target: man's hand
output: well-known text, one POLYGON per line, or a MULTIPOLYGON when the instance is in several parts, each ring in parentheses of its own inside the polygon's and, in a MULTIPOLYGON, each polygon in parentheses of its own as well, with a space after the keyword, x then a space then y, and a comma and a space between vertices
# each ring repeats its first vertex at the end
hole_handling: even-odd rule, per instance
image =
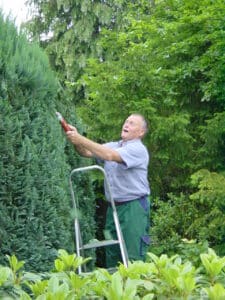
POLYGON ((66 134, 68 138, 72 143, 76 145, 77 140, 76 139, 76 138, 79 134, 76 128, 77 127, 75 127, 71 125, 69 125, 70 129, 70 130, 66 132, 66 134))
POLYGON ((81 155, 85 157, 93 157, 93 156, 92 152, 87 149, 82 143, 83 138, 78 132, 75 126, 69 125, 70 129, 70 130, 66 132, 67 137, 70 141, 73 145, 74 144, 76 151, 81 155))

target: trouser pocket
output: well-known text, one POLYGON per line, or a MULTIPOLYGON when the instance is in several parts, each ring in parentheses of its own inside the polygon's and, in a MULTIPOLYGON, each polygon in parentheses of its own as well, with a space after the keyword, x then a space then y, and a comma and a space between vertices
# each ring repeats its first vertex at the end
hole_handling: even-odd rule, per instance
POLYGON ((149 212, 150 208, 150 202, 148 198, 148 196, 144 196, 139 199, 138 200, 140 204, 144 210, 145 212, 149 212))
POLYGON ((148 235, 144 235, 141 237, 140 246, 140 254, 145 260, 145 257, 148 251, 150 244, 150 236, 148 235))

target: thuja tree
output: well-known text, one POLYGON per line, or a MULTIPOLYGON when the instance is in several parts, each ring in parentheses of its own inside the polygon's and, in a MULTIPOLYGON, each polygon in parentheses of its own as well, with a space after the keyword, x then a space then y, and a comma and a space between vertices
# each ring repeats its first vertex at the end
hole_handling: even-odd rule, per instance
MULTIPOLYGON (((88 57, 99 57, 101 50, 97 42, 100 32, 105 28, 120 28, 124 26, 125 19, 123 17, 131 2, 126 0, 116 1, 109 0, 105 1, 99 0, 95 1, 89 0, 63 0, 51 1, 27 0, 27 5, 32 11, 32 18, 26 25, 30 38, 39 40, 41 46, 44 47, 50 58, 50 61, 53 67, 57 72, 62 85, 66 85, 68 88, 67 98, 70 98, 72 103, 77 103, 83 99, 83 88, 77 85, 77 81, 83 73, 88 57)), ((143 1, 137 1, 136 12, 139 8, 143 1)))
MULTIPOLYGON (((14 253, 21 259, 28 258, 26 266, 34 270, 44 270, 51 265, 59 248, 74 250, 71 202, 68 183, 68 176, 71 169, 81 163, 78 157, 74 157, 70 165, 65 151, 69 146, 55 116, 57 97, 59 85, 54 74, 50 68, 48 59, 40 47, 34 44, 30 44, 22 34, 18 33, 14 25, 10 20, 6 20, 0 15, 0 105, 0 132, 1 136, 0 151, 0 218, 1 222, 0 235, 0 262, 4 263, 6 254, 10 255, 14 253)), ((92 236, 94 225, 91 217, 91 199, 90 184, 88 180, 83 183, 82 178, 79 179, 85 186, 86 205, 90 207, 85 216, 85 220, 90 226, 86 226, 86 235, 92 236)), ((80 189, 79 182, 77 188, 80 189)))

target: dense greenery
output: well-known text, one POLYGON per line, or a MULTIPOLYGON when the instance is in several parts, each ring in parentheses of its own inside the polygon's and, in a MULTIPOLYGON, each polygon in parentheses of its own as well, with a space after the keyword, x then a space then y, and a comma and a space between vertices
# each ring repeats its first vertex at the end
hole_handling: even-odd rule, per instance
POLYGON ((105 1, 99 0, 95 1, 87 0, 65 0, 50 1, 32 0, 27 0, 28 4, 32 7, 32 19, 26 26, 28 27, 29 35, 32 40, 39 40, 42 47, 44 47, 49 56, 51 64, 57 72, 62 85, 67 87, 66 91, 68 100, 74 104, 80 101, 83 97, 83 90, 76 87, 75 83, 80 77, 86 65, 87 58, 98 55, 99 51, 97 41, 100 31, 104 28, 112 28, 120 26, 123 13, 128 1, 105 1))
POLYGON ((105 299, 112 300, 121 299, 128 300, 141 299, 145 300, 158 299, 173 299, 182 300, 189 299, 222 300, 225 296, 225 291, 224 287, 225 281, 225 257, 219 258, 211 248, 199 255, 199 262, 195 267, 190 260, 184 260, 178 255, 170 257, 166 255, 157 256, 152 253, 148 253, 149 259, 148 263, 138 261, 131 263, 126 269, 122 263, 112 275, 105 269, 98 269, 91 273, 78 275, 75 270, 86 261, 73 255, 69 255, 65 250, 59 250, 54 268, 51 272, 43 274, 36 274, 25 272, 23 270, 24 261, 18 261, 15 256, 8 257, 9 267, 0 266, 0 297, 3 299, 17 299, 24 300, 35 299, 39 300, 44 299, 48 300, 63 299, 105 299))
MULTIPOLYGON (((119 138, 120 129, 123 121, 130 113, 138 111, 144 114, 149 121, 150 129, 144 141, 151 154, 151 163, 149 169, 149 175, 152 191, 152 215, 151 219, 152 251, 159 254, 163 252, 172 253, 179 251, 180 240, 184 238, 207 242, 223 256, 225 249, 225 184, 225 109, 225 42, 224 38, 225 28, 225 3, 221 0, 108 1, 77 1, 73 0, 55 1, 28 0, 35 8, 35 15, 27 27, 31 39, 38 39, 45 50, 60 80, 61 89, 57 100, 58 86, 50 70, 45 55, 40 61, 39 68, 33 61, 38 57, 23 48, 29 48, 24 39, 17 37, 13 28, 13 38, 6 39, 9 29, 1 25, 2 38, 1 73, 1 114, 7 115, 1 122, 1 135, 3 131, 4 142, 1 146, 2 161, 0 166, 3 171, 1 196, 4 200, 1 204, 4 223, 2 237, 12 233, 11 241, 19 240, 22 246, 10 248, 12 243, 5 239, 9 243, 3 253, 17 249, 21 253, 30 248, 22 228, 26 228, 31 236, 37 237, 29 224, 24 225, 24 205, 29 202, 31 211, 39 211, 34 204, 39 203, 41 214, 45 204, 45 212, 53 217, 38 216, 38 220, 47 220, 51 229, 58 212, 64 222, 57 221, 57 226, 69 226, 67 215, 59 213, 64 206, 58 209, 59 203, 54 195, 69 202, 65 178, 70 166, 76 166, 83 162, 74 155, 72 147, 65 144, 59 129, 55 130, 55 121, 52 114, 56 107, 68 117, 71 123, 77 123, 74 118, 75 112, 85 124, 88 136, 98 141, 106 141, 119 138), (47 131, 43 126, 46 122, 49 126, 47 131), (38 201, 28 201, 36 199, 43 201, 43 205, 38 201), (50 177, 52 185, 47 187, 50 177), (67 158, 62 159, 65 150, 67 158), (16 209, 21 205, 21 210, 16 209), (54 140, 53 144, 48 142, 54 140)), ((62 243, 66 244, 70 237, 69 230, 63 237, 58 230, 55 234, 48 232, 49 256, 62 243), (54 244, 56 240, 63 238, 60 243, 54 244)), ((80 176, 79 183, 85 190, 89 185, 89 181, 80 176)), ((93 213, 90 205, 84 206, 84 215, 93 213)), ((83 224, 88 228, 94 226, 92 222, 83 224)), ((34 46, 35 51, 39 52, 38 47, 34 46)), ((84 192, 84 197, 90 200, 84 192)))
POLYGON ((211 246, 217 246, 221 254, 224 254, 225 244, 225 202, 224 198, 225 150, 225 115, 224 111, 225 103, 225 73, 224 56, 225 42, 224 38, 225 28, 224 22, 225 6, 224 1, 180 1, 157 1, 155 7, 146 11, 146 5, 138 15, 131 10, 125 21, 124 30, 102 30, 99 46, 103 49, 99 59, 90 58, 88 66, 79 83, 85 90, 84 104, 80 107, 79 112, 87 126, 90 137, 102 140, 117 139, 123 119, 130 113, 137 111, 142 112, 149 120, 150 130, 145 142, 151 154, 149 173, 152 190, 152 231, 153 241, 164 251, 176 251, 176 246, 181 238, 195 238, 199 240, 208 240, 211 246))
MULTIPOLYGON (((18 34, 14 24, 0 15, 0 132, 1 136, 0 151, 0 218, 1 222, 0 235, 0 262, 3 263, 6 259, 5 255, 16 254, 19 259, 26 259, 26 266, 31 270, 46 270, 51 265, 57 254, 57 250, 62 247, 71 252, 74 248, 74 243, 71 208, 72 204, 69 192, 68 178, 71 168, 81 164, 80 158, 69 153, 73 148, 67 146, 66 140, 55 116, 55 111, 63 107, 56 103, 60 86, 53 71, 51 70, 47 56, 36 43, 30 44, 22 34, 18 34)), ((90 188, 90 182, 81 176, 77 183, 78 194, 87 202, 83 206, 89 205, 89 210, 85 209, 86 235, 91 237, 95 228, 93 217, 93 200, 90 188), (83 185, 85 185, 85 198, 84 191, 83 185)))
POLYGON ((86 125, 88 136, 100 142, 118 138, 122 122, 128 114, 137 111, 143 113, 150 122, 150 130, 145 142, 151 154, 149 173, 152 191, 152 228, 151 233, 155 251, 176 251, 181 238, 197 239, 203 241, 208 239, 210 246, 217 247, 220 254, 224 254, 225 232, 225 213, 224 186, 225 162, 224 158, 225 146, 225 109, 225 75, 224 54, 225 44, 224 35, 225 27, 224 23, 225 5, 223 0, 211 0, 118 1, 46 1, 30 0, 36 9, 35 16, 29 24, 31 37, 38 37, 51 59, 52 65, 59 75, 62 85, 67 87, 69 94, 67 107, 79 102, 78 113, 86 125), (43 34, 48 35, 48 39, 43 39, 43 34))

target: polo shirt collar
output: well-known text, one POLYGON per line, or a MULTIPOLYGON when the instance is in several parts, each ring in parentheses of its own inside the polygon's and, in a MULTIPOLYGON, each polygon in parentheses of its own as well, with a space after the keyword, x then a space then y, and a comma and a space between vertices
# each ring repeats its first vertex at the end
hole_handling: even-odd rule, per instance
POLYGON ((120 140, 118 143, 119 147, 125 146, 125 145, 136 142, 136 141, 140 141, 140 139, 136 138, 138 139, 134 139, 126 141, 120 140))

